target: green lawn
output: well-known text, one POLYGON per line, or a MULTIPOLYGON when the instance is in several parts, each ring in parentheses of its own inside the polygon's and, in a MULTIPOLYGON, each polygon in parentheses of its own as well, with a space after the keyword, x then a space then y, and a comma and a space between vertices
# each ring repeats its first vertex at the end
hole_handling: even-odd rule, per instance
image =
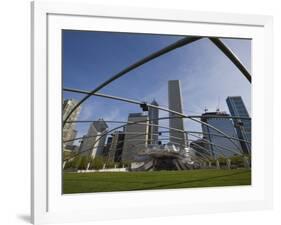
POLYGON ((63 182, 63 194, 76 193, 102 192, 121 191, 143 190, 162 189, 184 188, 199 187, 229 186, 240 185, 251 185, 251 169, 224 170, 210 169, 208 170, 199 170, 177 171, 166 171, 144 172, 113 172, 79 173, 64 173, 63 182))

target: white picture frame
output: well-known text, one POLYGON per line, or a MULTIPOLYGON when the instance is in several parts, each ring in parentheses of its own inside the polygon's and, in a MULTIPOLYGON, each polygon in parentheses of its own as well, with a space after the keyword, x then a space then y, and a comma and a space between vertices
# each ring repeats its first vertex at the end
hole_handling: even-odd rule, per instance
POLYGON ((272 208, 273 196, 273 115, 273 98, 272 17, 267 16, 229 14, 225 13, 193 12, 181 10, 172 10, 94 5, 88 4, 49 2, 32 2, 32 126, 32 193, 31 204, 32 220, 34 224, 113 219, 178 215, 184 215, 192 213, 220 212, 246 210, 265 209, 272 208), (149 32, 167 33, 209 36, 247 37, 253 38, 253 63, 252 67, 253 81, 253 119, 253 150, 252 185, 248 187, 223 187, 150 191, 82 194, 65 196, 61 194, 61 157, 60 140, 53 136, 61 137, 60 123, 56 123, 61 116, 61 102, 58 96, 61 86, 59 74, 61 73, 61 50, 60 33, 61 29, 71 29, 149 32))

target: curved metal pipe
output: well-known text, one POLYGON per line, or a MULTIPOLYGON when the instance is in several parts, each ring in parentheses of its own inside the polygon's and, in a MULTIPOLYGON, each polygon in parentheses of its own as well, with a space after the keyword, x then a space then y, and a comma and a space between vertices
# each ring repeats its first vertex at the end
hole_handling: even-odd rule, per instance
MULTIPOLYGON (((184 131, 173 128, 165 127, 167 126, 162 126, 154 124, 149 125, 152 126, 156 126, 161 128, 170 129, 165 131, 160 131, 153 134, 157 135, 160 133, 170 133, 170 130, 174 130, 180 132, 184 132, 188 134, 190 133, 201 134, 205 135, 204 134, 212 136, 222 137, 223 138, 228 138, 223 135, 211 133, 202 132, 194 131, 184 131)), ((77 140, 80 140, 85 138, 87 138, 85 139, 99 136, 101 135, 94 135, 90 136, 83 136, 76 138, 63 141, 65 143, 77 140)), ((241 142, 245 142, 246 143, 251 144, 251 142, 241 139, 233 137, 231 137, 232 140, 236 140, 241 142)), ((133 134, 135 134, 139 133, 141 132, 121 132, 126 134, 128 133, 133 134)), ((114 121, 114 123, 121 123, 123 124, 128 122, 118 121, 114 121)), ((172 137, 176 139, 182 139, 177 137, 176 137, 172 137)), ((95 122, 93 121, 86 121, 89 122, 95 122)), ((149 134, 147 133, 141 133, 143 134, 149 134)), ((107 122, 109 121, 105 121, 103 122, 107 122)), ((178 118, 177 116, 176 118, 178 118)), ((83 122, 82 120, 81 122, 83 122)))
MULTIPOLYGON (((201 117, 208 118, 222 118, 222 116, 210 115, 206 115, 202 116, 196 115, 185 115, 176 111, 171 110, 167 108, 160 106, 158 106, 140 101, 137 100, 120 97, 106 94, 102 93, 96 93, 92 94, 90 93, 92 92, 83 90, 71 88, 63 88, 63 91, 78 93, 83 94, 96 96, 110 99, 117 100, 133 104, 140 105, 144 103, 149 107, 154 108, 161 110, 178 115, 179 117, 177 118, 182 118, 180 117, 187 118, 203 118, 201 117)), ((246 120, 251 120, 251 118, 249 117, 226 116, 225 116, 223 118, 246 120)), ((64 123, 78 123, 91 122, 95 122, 93 121, 88 120, 86 121, 67 121, 64 123)), ((119 123, 119 121, 107 121, 110 122, 114 123, 119 123)))
MULTIPOLYGON (((204 154, 198 151, 197 152, 196 149, 191 148, 195 151, 196 151, 196 153, 200 154, 202 157, 207 158, 207 160, 210 160, 211 158, 209 155, 205 154, 207 156, 204 156, 204 154)), ((209 150, 195 143, 195 145, 203 150, 206 150, 204 151, 209 150)))
MULTIPOLYGON (((88 91, 81 90, 77 89, 67 88, 63 88, 64 92, 65 91, 71 92, 84 94, 92 96, 92 95, 106 98, 110 99, 117 100, 133 104, 140 105, 144 103, 149 107, 154 108, 161 110, 178 115, 179 116, 181 116, 178 118, 185 117, 185 115, 176 111, 171 110, 166 108, 154 105, 140 101, 126 98, 104 94, 98 93, 94 93, 94 94, 88 91)), ((65 123, 67 123, 66 121, 65 123)))
POLYGON ((251 75, 246 68, 235 54, 231 51, 229 47, 228 47, 218 38, 209 37, 210 40, 226 55, 231 61, 241 72, 246 78, 251 84, 251 75))
MULTIPOLYGON (((192 135, 192 133, 199 134, 214 136, 225 138, 227 138, 223 135, 210 133, 203 132, 191 131, 186 131, 187 134, 191 133, 192 135)), ((250 144, 251 144, 251 142, 241 139, 233 137, 230 138, 233 140, 235 140, 243 142, 250 144)))
MULTIPOLYGON (((199 145, 195 143, 192 144, 194 144, 198 147, 201 148, 201 149, 206 151, 209 152, 209 149, 206 148, 199 145)), ((222 150, 216 150, 216 149, 214 150, 218 153, 216 153, 217 155, 225 157, 225 155, 220 151, 222 150)), ((207 159, 210 160, 211 158, 210 155, 207 155, 205 152, 205 156, 206 154, 209 158, 210 156, 210 158, 207 159)), ((201 153, 199 152, 195 150, 197 149, 191 148, 197 152, 195 153, 201 153)))
POLYGON ((186 117, 191 118, 203 118, 201 117, 206 118, 219 118, 234 119, 248 120, 252 120, 251 119, 250 117, 246 117, 230 116, 225 116, 221 117, 223 116, 209 115, 202 115, 204 116, 200 115, 202 116, 198 115, 190 115, 186 117))
MULTIPOLYGON (((139 121, 133 122, 129 122, 128 120, 128 123, 123 125, 118 126, 102 134, 94 143, 94 144, 98 142, 102 138, 106 135, 118 129, 122 128, 126 126, 137 124, 142 124, 139 122, 147 122, 152 121, 154 120, 146 120, 139 121)), ((67 161, 73 158, 82 153, 90 151, 92 148, 85 150, 78 153, 69 158, 63 160, 66 161, 67 161)), ((173 117, 161 117, 163 118, 158 118, 158 120, 168 119, 171 118, 175 118, 173 117)), ((148 125, 145 123, 144 123, 144 125, 148 125)))
POLYGON ((232 139, 232 137, 226 134, 215 127, 209 124, 199 120, 192 118, 188 118, 190 119, 201 124, 203 124, 213 129, 226 137, 233 143, 233 145, 237 147, 237 149, 241 149, 240 148, 232 139))
MULTIPOLYGON (((214 150, 218 156, 220 156, 225 157, 225 156, 222 152, 221 150, 214 149, 216 150, 214 150)), ((204 150, 208 150, 209 153, 209 150, 197 144, 193 143, 194 144, 198 146, 199 147, 204 150)), ((194 148, 193 150, 195 150, 194 148)), ((198 151, 197 153, 199 153, 198 151)))
MULTIPOLYGON (((154 120, 146 120, 134 122, 129 122, 129 121, 125 124, 112 129, 106 132, 99 137, 95 142, 96 143, 103 137, 111 132, 129 125, 138 124, 148 125, 145 123, 141 123, 143 122, 147 122, 152 121, 154 120)), ((236 143, 232 141, 232 137, 229 136, 225 134, 216 128, 208 124, 201 121, 199 121, 195 119, 190 118, 188 118, 193 120, 196 122, 202 123, 214 129, 218 132, 227 137, 235 146, 239 148, 236 143)), ((179 132, 183 132, 185 133, 186 131, 181 130, 173 128, 171 128, 163 126, 155 125, 154 123, 154 126, 156 126, 169 129, 170 130, 174 130, 179 132)), ((69 160, 72 158, 76 157, 76 156, 81 154, 82 153, 90 151, 92 148, 85 150, 76 154, 70 158, 63 160, 65 161, 69 160)), ((174 118, 176 117, 163 117, 158 119, 159 120, 174 118)), ((177 116, 176 118, 178 118, 177 116)))
MULTIPOLYGON (((199 153, 201 156, 201 158, 206 159, 207 158, 207 160, 211 160, 210 159, 206 157, 204 156, 202 155, 204 154, 199 153)), ((120 140, 122 141, 117 141, 117 144, 124 142, 124 140, 120 140)), ((144 144, 134 144, 134 146, 139 146, 144 144)), ((173 144, 177 144, 179 143, 169 142, 173 144)), ((181 146, 183 146, 182 144, 181 146)), ((193 150, 194 150, 194 149, 193 148, 193 150)), ((197 157, 198 157, 198 156, 197 155, 197 157)))
MULTIPOLYGON (((198 40, 202 38, 200 37, 185 37, 166 47, 160 50, 149 55, 142 59, 127 67, 121 71, 114 75, 112 77, 101 84, 89 93, 93 94, 97 92, 110 83, 126 74, 127 73, 144 64, 154 59, 171 51, 175 49, 198 40)), ((67 121, 71 114, 84 102, 92 95, 88 94, 76 104, 66 117, 63 123, 63 127, 65 125, 65 121, 67 121)))
MULTIPOLYGON (((131 123, 133 124, 146 125, 148 124, 143 122, 149 122, 154 121, 154 119, 150 120, 151 119, 146 120, 135 122, 129 122, 131 121, 123 122, 119 121, 118 123, 121 123, 125 125, 117 128, 121 128, 125 127, 127 124, 131 124, 131 123)), ((167 127, 168 126, 163 126, 155 124, 149 124, 149 126, 153 126, 166 129, 172 130, 180 132, 185 133, 185 131, 179 129, 167 127)), ((84 137, 84 136, 68 140, 67 140, 63 142, 68 142, 78 140, 85 138, 90 138, 100 136, 102 135, 94 135, 92 136, 88 136, 84 137)), ((161 117, 163 118, 159 118, 159 120, 165 119, 176 118, 180 118, 178 117, 161 117)), ((107 136, 109 133, 108 131, 107 136)), ((104 122, 106 122, 105 120, 104 122)))
MULTIPOLYGON (((243 154, 240 152, 238 152, 236 151, 222 146, 214 143, 208 140, 202 139, 203 142, 207 143, 222 149, 229 151, 233 153, 239 154, 243 154)), ((189 134, 192 136, 198 138, 198 136, 193 134, 189 134)))
MULTIPOLYGON (((198 122, 207 126, 215 130, 219 133, 225 136, 230 139, 232 138, 226 134, 215 127, 207 123, 197 120, 192 117, 186 115, 169 109, 153 105, 149 104, 146 105, 153 108, 155 108, 166 111, 170 113, 176 114, 177 115, 183 118, 188 118, 196 122, 198 122)), ((128 99, 122 98, 114 96, 111 96, 107 95, 108 98, 124 101, 129 102, 135 104, 139 104, 144 103, 139 101, 128 99)), ((235 146, 239 148, 236 143, 231 140, 231 141, 235 146)), ((86 91, 75 90, 81 93, 85 92, 86 91)), ((89 93, 89 95, 93 95, 93 93, 89 93)), ((104 93, 103 95, 102 93, 103 97, 105 97, 104 93)), ((178 117, 173 117, 176 118, 178 117)), ((70 90, 69 88, 68 90, 70 90)))

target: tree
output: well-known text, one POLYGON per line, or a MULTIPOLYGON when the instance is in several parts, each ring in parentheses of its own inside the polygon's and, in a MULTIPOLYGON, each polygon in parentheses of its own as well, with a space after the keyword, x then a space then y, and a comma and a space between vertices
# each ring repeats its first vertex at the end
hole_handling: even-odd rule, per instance
POLYGON ((244 167, 244 165, 243 156, 237 155, 235 156, 230 157, 230 158, 232 165, 234 165, 238 167, 244 167))
POLYGON ((220 157, 216 160, 218 160, 221 166, 226 166, 227 160, 225 157, 220 157))
POLYGON ((81 156, 77 167, 78 167, 79 170, 86 170, 87 168, 87 166, 89 162, 89 157, 87 156, 81 156))
POLYGON ((90 161, 90 169, 94 169, 99 170, 97 169, 102 169, 105 162, 103 158, 101 157, 94 157, 96 158, 91 158, 90 161))

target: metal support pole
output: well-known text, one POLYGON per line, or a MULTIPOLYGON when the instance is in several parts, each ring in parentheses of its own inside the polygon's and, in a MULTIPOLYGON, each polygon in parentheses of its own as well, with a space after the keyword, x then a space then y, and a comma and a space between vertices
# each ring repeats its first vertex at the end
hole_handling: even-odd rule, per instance
POLYGON ((209 39, 227 56, 232 62, 242 73, 251 84, 251 76, 247 69, 246 68, 239 59, 219 38, 212 38, 210 37, 209 39))

